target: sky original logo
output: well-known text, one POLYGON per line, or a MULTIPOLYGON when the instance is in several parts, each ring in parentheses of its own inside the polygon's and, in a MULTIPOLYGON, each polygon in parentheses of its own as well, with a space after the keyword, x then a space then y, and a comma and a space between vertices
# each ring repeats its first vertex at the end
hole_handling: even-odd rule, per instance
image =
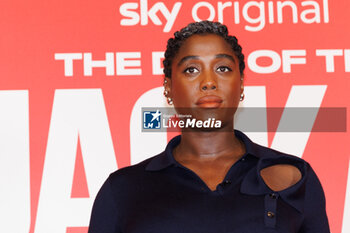
MULTIPOLYGON (((186 12, 191 12, 193 21, 199 21, 204 20, 217 21, 226 24, 230 23, 239 24, 243 24, 245 30, 253 32, 261 31, 269 24, 281 24, 290 21, 294 24, 300 23, 307 24, 312 24, 329 23, 329 13, 328 0, 316 1, 317 0, 298 1, 285 0, 281 1, 217 1, 200 1, 195 3, 192 7, 186 6, 186 12), (205 12, 204 14, 199 12, 205 12)), ((170 3, 156 2, 149 3, 149 0, 141 0, 134 2, 127 2, 120 5, 119 12, 122 17, 119 25, 126 26, 132 26, 139 25, 144 26, 151 24, 162 27, 164 32, 170 32, 177 18, 184 16, 180 10, 184 2, 178 1, 173 4, 170 3)))

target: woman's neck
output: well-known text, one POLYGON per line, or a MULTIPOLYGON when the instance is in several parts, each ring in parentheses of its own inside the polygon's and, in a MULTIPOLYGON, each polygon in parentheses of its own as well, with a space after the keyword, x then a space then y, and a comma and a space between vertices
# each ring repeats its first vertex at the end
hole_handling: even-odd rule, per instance
POLYGON ((183 160, 191 159, 212 160, 216 159, 223 156, 230 156, 239 157, 243 155, 245 151, 244 144, 237 138, 233 132, 219 132, 213 131, 209 132, 187 131, 182 133, 181 140, 180 144, 174 149, 174 155, 176 159, 183 160))

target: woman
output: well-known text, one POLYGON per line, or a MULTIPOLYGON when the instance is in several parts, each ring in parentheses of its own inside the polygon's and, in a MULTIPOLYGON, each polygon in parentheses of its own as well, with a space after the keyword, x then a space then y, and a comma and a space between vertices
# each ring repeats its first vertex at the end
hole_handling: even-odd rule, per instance
POLYGON ((174 34, 174 38, 169 39, 164 62, 164 92, 169 104, 173 104, 178 113, 191 108, 195 118, 204 118, 208 112, 223 122, 220 129, 210 129, 188 128, 169 142, 165 151, 136 165, 121 169, 111 174, 96 197, 90 222, 89 233, 178 233, 182 232, 197 233, 221 233, 228 232, 237 233, 270 232, 293 233, 329 233, 328 221, 326 216, 324 194, 320 182, 309 164, 302 159, 263 147, 254 143, 243 133, 233 129, 234 112, 240 101, 244 100, 243 74, 245 66, 242 50, 235 37, 228 35, 226 26, 213 22, 204 21, 190 24, 174 34))

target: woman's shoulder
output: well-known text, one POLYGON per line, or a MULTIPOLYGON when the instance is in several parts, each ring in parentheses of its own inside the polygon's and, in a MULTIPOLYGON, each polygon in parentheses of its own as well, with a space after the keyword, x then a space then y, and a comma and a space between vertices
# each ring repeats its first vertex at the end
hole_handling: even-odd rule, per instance
POLYGON ((111 173, 108 178, 109 182, 114 183, 119 183, 128 182, 128 183, 132 182, 136 180, 139 181, 139 180, 144 178, 146 174, 147 174, 146 169, 149 163, 154 159, 158 158, 163 155, 164 152, 163 152, 142 161, 136 164, 131 165, 120 168, 117 170, 111 173))
POLYGON ((303 159, 295 155, 294 155, 284 152, 265 146, 258 144, 253 141, 244 133, 238 130, 235 130, 235 133, 238 138, 243 141, 244 144, 246 148, 246 153, 249 154, 253 155, 254 157, 258 158, 260 165, 262 165, 266 166, 269 164, 273 165, 274 164, 279 164, 286 163, 291 164, 295 163, 296 164, 300 164, 308 166, 310 164, 303 159))
POLYGON ((267 167, 273 165, 285 164, 292 165, 302 170, 305 168, 310 167, 310 165, 307 161, 300 157, 295 155, 284 152, 268 147, 264 146, 254 143, 255 154, 258 159, 259 159, 258 166, 263 167, 267 167))

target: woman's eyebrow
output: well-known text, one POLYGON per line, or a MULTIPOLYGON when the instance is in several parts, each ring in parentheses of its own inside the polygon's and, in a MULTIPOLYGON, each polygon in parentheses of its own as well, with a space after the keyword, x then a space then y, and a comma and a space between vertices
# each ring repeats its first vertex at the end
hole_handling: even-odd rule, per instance
POLYGON ((199 59, 199 56, 195 56, 189 55, 191 56, 186 56, 181 59, 178 63, 177 66, 179 66, 186 61, 192 59, 199 59))
POLYGON ((235 61, 233 57, 233 56, 226 54, 218 54, 214 57, 217 58, 227 58, 231 60, 235 63, 235 61))
MULTIPOLYGON (((196 59, 196 60, 200 59, 199 56, 189 55, 190 56, 186 56, 181 59, 178 63, 177 66, 179 66, 186 61, 192 59, 196 59)), ((235 61, 233 57, 234 56, 232 56, 228 54, 218 54, 214 56, 216 57, 214 58, 225 58, 229 59, 235 63, 235 61)))

